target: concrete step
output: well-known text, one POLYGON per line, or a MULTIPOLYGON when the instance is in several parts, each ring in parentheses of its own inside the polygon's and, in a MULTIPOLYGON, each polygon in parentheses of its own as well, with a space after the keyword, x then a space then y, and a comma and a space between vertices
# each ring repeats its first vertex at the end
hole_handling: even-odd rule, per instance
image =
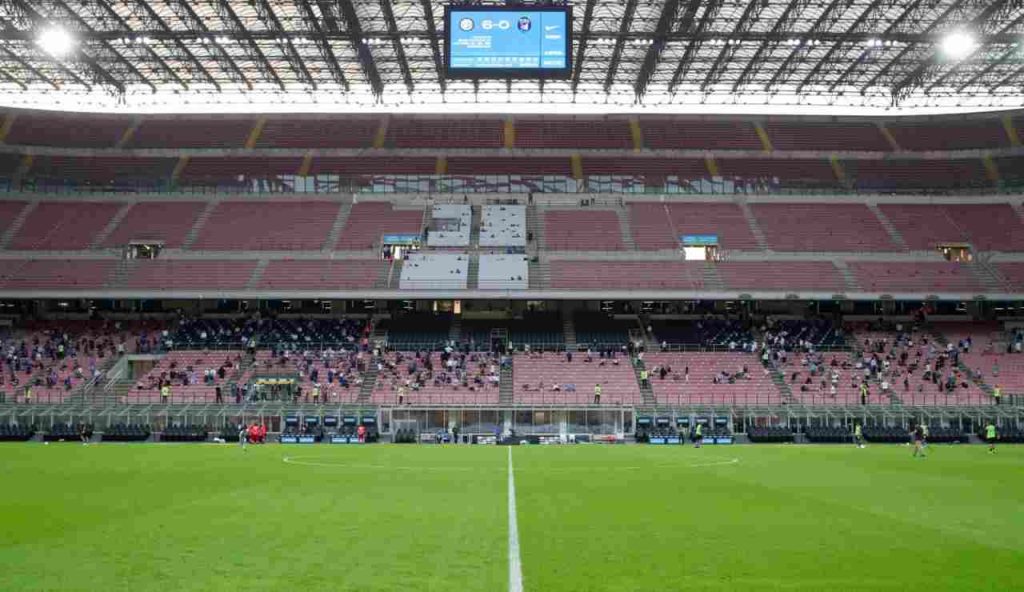
POLYGON ((902 236, 885 214, 880 209, 876 203, 868 203, 868 208, 873 212, 887 232, 894 243, 901 249, 908 250, 907 244, 902 236))
POLYGON ((208 221, 213 211, 219 205, 220 200, 216 198, 207 203, 207 204, 186 236, 182 246, 183 250, 189 248, 194 244, 203 228, 208 221))
POLYGON ((705 291, 706 290, 724 291, 726 288, 725 282, 722 280, 714 263, 710 261, 705 261, 702 273, 702 278, 705 291))
POLYGON ((622 241, 627 250, 636 250, 636 244, 633 235, 628 212, 625 207, 620 207, 615 209, 616 214, 619 220, 622 241))
POLYGON ((7 248, 14 236, 16 236, 27 219, 39 204, 39 200, 32 200, 18 214, 7 229, 0 238, 0 248, 7 248))
POLYGON ((532 234, 533 238, 532 243, 528 243, 528 253, 537 253, 544 246, 544 227, 542 211, 535 205, 529 205, 526 209, 526 222, 528 234, 532 234))
POLYGON ((102 231, 96 235, 90 245, 90 248, 100 248, 103 243, 117 227, 127 214, 133 205, 132 203, 126 203, 118 210, 102 231))
POLYGON ((514 368, 512 364, 507 367, 502 367, 500 371, 499 396, 499 405, 510 405, 514 404, 514 368))
POLYGON ((479 286, 479 253, 470 253, 467 275, 467 289, 477 289, 479 286))
POLYGON ((482 206, 472 205, 471 210, 470 247, 474 249, 479 248, 480 237, 480 233, 482 222, 482 206))
POLYGON ((335 220, 322 246, 322 251, 328 251, 333 250, 337 242, 351 212, 352 206, 350 203, 343 203, 339 209, 335 220))
POLYGON ((765 235, 751 209, 749 205, 746 201, 740 201, 739 206, 747 221, 751 231, 761 250, 768 250, 768 246, 765 235))
POLYGON ((269 259, 260 259, 253 271, 246 285, 246 289, 254 289, 259 284, 266 269, 269 264, 269 259))
POLYGON ((570 351, 575 351, 577 348, 577 339, 573 320, 571 314, 567 314, 563 320, 563 331, 566 349, 570 351))
POLYGON ((846 289, 849 292, 857 292, 861 290, 855 276, 845 261, 841 260, 834 260, 833 263, 843 278, 846 289))

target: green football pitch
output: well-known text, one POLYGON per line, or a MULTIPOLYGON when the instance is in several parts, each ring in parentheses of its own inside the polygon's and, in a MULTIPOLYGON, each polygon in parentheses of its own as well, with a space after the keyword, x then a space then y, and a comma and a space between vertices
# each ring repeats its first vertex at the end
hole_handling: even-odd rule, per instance
MULTIPOLYGON (((353 447, 265 445, 243 451, 235 445, 92 445, 31 443, 0 445, 0 590, 88 590, 501 591, 510 590, 509 448, 368 445, 353 447)), ((523 590, 533 592, 615 590, 1024 590, 1024 447, 1003 446, 992 456, 981 446, 933 446, 928 459, 913 459, 907 446, 873 446, 863 450, 847 446, 611 447, 581 445, 558 447, 518 447, 511 450, 523 590)))

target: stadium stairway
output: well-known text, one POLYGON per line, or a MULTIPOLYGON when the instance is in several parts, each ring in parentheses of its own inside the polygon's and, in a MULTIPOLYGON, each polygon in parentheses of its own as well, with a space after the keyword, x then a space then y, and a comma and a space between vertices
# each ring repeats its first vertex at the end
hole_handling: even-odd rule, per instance
POLYGON ((783 374, 775 367, 771 367, 770 370, 771 379, 773 383, 779 391, 780 397, 784 404, 793 404, 797 403, 793 396, 792 391, 783 374))
POLYGON ((6 249, 13 237, 17 235, 24 223, 39 204, 40 200, 36 199, 29 202, 14 219, 8 228, 0 238, 0 248, 6 249))
MULTIPOLYGON (((975 379, 973 373, 969 367, 965 365, 962 361, 958 361, 957 368, 966 376, 971 377, 971 382, 978 386, 980 390, 991 397, 993 393, 993 388, 982 380, 975 379)), ((933 325, 929 325, 925 328, 928 333, 941 347, 940 349, 944 349, 949 342, 945 335, 933 325)))
POLYGON ((633 236, 628 210, 624 207, 618 207, 614 209, 618 220, 623 244, 627 250, 634 251, 636 250, 636 244, 633 236))
POLYGON ((563 332, 566 350, 569 351, 577 351, 578 347, 576 333, 573 318, 572 320, 572 315, 567 313, 563 319, 563 332))
POLYGON ((335 220, 322 246, 322 251, 328 251, 333 250, 347 221, 352 209, 352 203, 343 203, 339 209, 335 220))
MULTIPOLYGON (((480 241, 480 231, 482 223, 482 206, 472 204, 471 209, 470 249, 478 249, 480 241)), ((470 265, 472 270, 473 259, 471 259, 470 265)), ((471 284, 469 288, 473 288, 475 284, 471 284)), ((470 276, 470 280, 472 283, 472 276, 470 276)))
POLYGON ((396 289, 399 287, 402 268, 402 260, 392 260, 388 266, 386 266, 382 272, 383 277, 378 280, 378 287, 396 289))
MULTIPOLYGON (((470 253, 469 258, 467 274, 467 289, 478 289, 479 285, 479 253, 470 253)), ((479 237, 479 233, 477 229, 477 242, 479 237)))
POLYGON ((710 261, 705 261, 702 271, 702 280, 705 290, 723 291, 726 289, 726 285, 720 276, 714 262, 710 261))
POLYGON ((867 207, 873 212, 880 223, 889 235, 892 241, 902 250, 909 250, 906 241, 902 235, 885 214, 881 210, 875 202, 868 202, 867 207))
POLYGON ((514 356, 510 356, 508 366, 502 365, 500 369, 499 396, 499 405, 512 405, 514 402, 514 373, 513 360, 514 356))
POLYGON ((856 292, 861 290, 855 276, 849 267, 846 261, 837 259, 832 262, 842 277, 846 288, 848 292, 856 292))
POLYGON ((1017 202, 1012 202, 1011 207, 1013 208, 1021 222, 1024 223, 1024 204, 1017 202))
POLYGON ((529 205, 526 209, 526 223, 528 236, 532 236, 532 240, 528 247, 528 252, 537 253, 544 244, 544 235, 543 224, 539 216, 539 212, 537 206, 533 205, 529 205))
POLYGON ((642 404, 646 406, 654 406, 658 404, 649 379, 645 386, 641 381, 640 374, 641 370, 647 369, 645 363, 634 356, 631 356, 631 363, 633 367, 635 379, 639 388, 642 399, 642 404))
MULTIPOLYGON (((454 315, 451 323, 449 329, 448 339, 457 344, 461 341, 462 335, 462 315, 454 315)), ((471 264, 472 266, 472 259, 471 264)))
POLYGON ((252 274, 246 284, 246 289, 255 289, 259 284, 262 279, 264 272, 269 264, 269 259, 260 259, 253 270, 252 274))
POLYGON ((1007 287, 996 270, 990 265, 988 254, 978 254, 973 262, 966 266, 974 276, 980 285, 988 292, 998 292, 1007 289, 1007 287))
POLYGON ((738 199, 737 202, 747 222, 760 250, 768 250, 768 246, 765 235, 748 203, 743 199, 738 199))
POLYGON ((126 203, 119 209, 107 224, 93 239, 90 245, 92 249, 100 248, 108 236, 113 232, 128 213, 133 204, 131 203, 126 203))
POLYGON ((117 264, 113 273, 107 279, 104 285, 105 288, 112 289, 123 287, 130 273, 137 265, 137 261, 121 260, 117 264))
POLYGON ((376 368, 376 365, 371 365, 371 367, 362 374, 363 382, 360 388, 359 394, 356 400, 356 404, 370 404, 372 395, 376 384, 379 373, 376 368))
POLYGON ((182 244, 182 249, 188 249, 194 244, 203 228, 210 218, 213 212, 220 203, 221 199, 214 197, 206 205, 187 234, 182 244))
POLYGON ((540 289, 548 286, 547 276, 549 278, 549 271, 548 264, 540 262, 537 257, 530 257, 528 264, 528 277, 530 289, 540 289))

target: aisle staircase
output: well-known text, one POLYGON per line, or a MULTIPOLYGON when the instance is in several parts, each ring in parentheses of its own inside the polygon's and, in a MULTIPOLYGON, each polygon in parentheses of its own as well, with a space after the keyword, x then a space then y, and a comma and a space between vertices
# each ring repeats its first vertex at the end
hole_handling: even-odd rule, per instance
POLYGON ((881 211, 877 204, 868 202, 867 206, 874 214, 897 247, 902 250, 909 250, 906 241, 902 235, 887 216, 881 211))
POLYGON ((33 211, 38 207, 40 201, 37 199, 29 202, 14 219, 0 238, 0 248, 7 248, 10 242, 19 231, 33 211))
POLYGON ((499 395, 499 405, 508 406, 514 404, 514 368, 512 364, 512 357, 510 356, 510 363, 507 367, 503 365, 500 370, 499 395))
POLYGON ((470 248, 473 249, 479 248, 482 219, 482 206, 472 205, 471 210, 470 248))
POLYGON ((133 204, 131 203, 124 203, 107 224, 98 234, 94 236, 90 246, 93 249, 101 248, 102 244, 110 235, 127 215, 133 204))
POLYGON ((845 260, 833 260, 834 267, 838 270, 843 279, 845 287, 847 292, 859 292, 861 289, 854 274, 845 260))
POLYGON ((479 286, 479 268, 480 264, 479 259, 479 254, 475 253, 470 253, 469 258, 467 274, 467 289, 477 289, 479 286))
POLYGON ((719 274, 714 262, 710 261, 704 261, 704 265, 702 269, 702 283, 705 290, 722 291, 726 291, 726 286, 719 274))
POLYGON ((576 351, 578 346, 574 322, 571 314, 567 313, 563 319, 563 330, 565 345, 567 351, 576 351))
POLYGON ((748 203, 744 200, 738 200, 738 204, 743 214, 747 221, 752 234, 761 250, 769 250, 769 248, 765 235, 748 203))
POLYGON ((630 221, 629 214, 625 207, 618 207, 615 210, 619 223, 621 235, 621 238, 626 250, 636 250, 636 244, 632 232, 630 221))
POLYGON ((190 248, 195 242, 214 211, 220 202, 220 198, 212 198, 206 205, 199 215, 187 234, 180 248, 185 249, 190 248))
POLYGON ((351 212, 352 207, 352 203, 343 203, 340 207, 335 220, 322 246, 322 251, 333 251, 340 237, 341 232, 345 225, 351 212))
POLYGON ((651 376, 649 376, 646 386, 641 380, 640 372, 646 369, 645 362, 631 355, 631 363, 633 367, 635 379, 640 390, 643 406, 654 406, 658 404, 653 390, 651 376))

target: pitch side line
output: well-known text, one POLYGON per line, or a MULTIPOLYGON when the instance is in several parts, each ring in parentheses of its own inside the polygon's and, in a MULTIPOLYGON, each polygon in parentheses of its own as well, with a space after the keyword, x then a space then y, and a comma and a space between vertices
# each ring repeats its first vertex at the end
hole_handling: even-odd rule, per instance
POLYGON ((509 592, 523 592, 523 581, 521 565, 520 548, 517 521, 515 484, 512 457, 512 447, 508 447, 508 517, 509 521, 508 530, 509 592))

